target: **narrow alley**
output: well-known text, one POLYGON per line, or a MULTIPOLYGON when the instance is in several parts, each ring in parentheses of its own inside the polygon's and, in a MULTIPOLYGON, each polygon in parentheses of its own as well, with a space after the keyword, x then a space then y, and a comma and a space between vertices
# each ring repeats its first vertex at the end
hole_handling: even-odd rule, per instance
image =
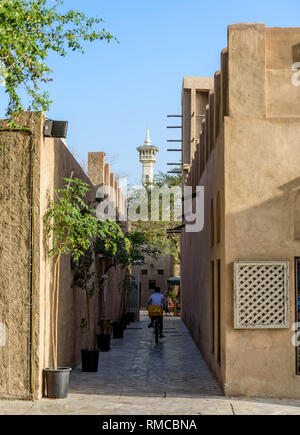
POLYGON ((80 366, 72 372, 68 397, 62 400, 43 399, 35 402, 15 401, 0 401, 0 414, 79 414, 118 415, 122 414, 135 415, 156 415, 161 414, 172 415, 218 415, 261 414, 300 414, 300 401, 281 400, 225 398, 218 384, 210 372, 199 351, 180 318, 165 317, 164 330, 165 337, 159 344, 155 344, 152 330, 147 328, 148 318, 142 313, 141 321, 129 324, 122 340, 112 340, 112 347, 110 353, 101 353, 98 373, 82 373, 80 366))

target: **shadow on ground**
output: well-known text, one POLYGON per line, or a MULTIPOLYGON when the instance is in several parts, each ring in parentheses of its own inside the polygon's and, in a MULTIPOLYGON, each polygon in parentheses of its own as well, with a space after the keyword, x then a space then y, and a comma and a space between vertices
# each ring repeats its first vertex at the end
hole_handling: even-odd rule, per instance
POLYGON ((80 366, 72 371, 70 386, 70 393, 127 396, 154 397, 201 397, 222 396, 222 392, 217 382, 209 370, 201 355, 180 318, 166 317, 164 323, 164 338, 159 343, 155 343, 152 330, 147 328, 148 319, 143 316, 141 322, 131 324, 124 333, 124 340, 112 340, 112 348, 110 353, 100 353, 99 371, 95 373, 82 373, 80 366))

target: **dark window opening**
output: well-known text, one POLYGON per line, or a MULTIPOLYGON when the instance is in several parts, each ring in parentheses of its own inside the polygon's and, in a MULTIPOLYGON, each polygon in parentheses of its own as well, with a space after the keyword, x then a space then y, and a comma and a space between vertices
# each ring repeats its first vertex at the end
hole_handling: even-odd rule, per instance
POLYGON ((217 207, 216 211, 217 229, 217 243, 220 243, 221 239, 221 226, 220 205, 220 194, 218 191, 217 196, 217 202, 216 207, 217 207))
POLYGON ((215 241, 215 230, 214 225, 215 227, 214 212, 214 208, 213 199, 211 199, 211 208, 210 225, 210 237, 211 247, 214 247, 215 241))
POLYGON ((214 276, 214 261, 212 261, 211 264, 211 298, 210 302, 211 322, 211 353, 214 354, 215 350, 215 314, 214 316, 215 310, 215 295, 214 276))
POLYGON ((148 274, 148 270, 141 270, 141 274, 143 275, 147 275, 148 274))
POLYGON ((156 285, 156 281, 154 280, 149 280, 149 289, 153 289, 151 290, 155 289, 156 285))
POLYGON ((220 366, 221 363, 221 262, 219 259, 217 262, 217 361, 220 366))
POLYGON ((160 269, 157 271, 158 276, 159 275, 164 275, 164 270, 160 269))

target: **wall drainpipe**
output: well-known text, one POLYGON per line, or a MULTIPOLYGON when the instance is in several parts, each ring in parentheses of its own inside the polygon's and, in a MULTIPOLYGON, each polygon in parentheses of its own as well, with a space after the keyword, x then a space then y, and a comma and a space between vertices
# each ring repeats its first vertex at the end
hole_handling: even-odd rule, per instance
POLYGON ((35 202, 34 187, 35 152, 34 140, 34 136, 31 132, 30 137, 30 259, 29 282, 30 285, 29 290, 30 293, 29 298, 29 306, 30 328, 29 351, 29 391, 31 400, 34 400, 35 396, 35 277, 35 268, 33 252, 35 244, 35 215, 34 206, 35 202))

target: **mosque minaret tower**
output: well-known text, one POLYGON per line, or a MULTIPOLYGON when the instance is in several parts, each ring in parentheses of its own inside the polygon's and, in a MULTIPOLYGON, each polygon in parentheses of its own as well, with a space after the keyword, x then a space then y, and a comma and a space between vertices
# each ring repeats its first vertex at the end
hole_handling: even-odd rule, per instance
POLYGON ((143 167, 142 172, 142 185, 147 186, 153 184, 154 174, 154 164, 156 161, 156 154, 160 149, 152 144, 150 137, 149 128, 147 128, 146 139, 143 146, 136 148, 140 155, 140 161, 143 167))

